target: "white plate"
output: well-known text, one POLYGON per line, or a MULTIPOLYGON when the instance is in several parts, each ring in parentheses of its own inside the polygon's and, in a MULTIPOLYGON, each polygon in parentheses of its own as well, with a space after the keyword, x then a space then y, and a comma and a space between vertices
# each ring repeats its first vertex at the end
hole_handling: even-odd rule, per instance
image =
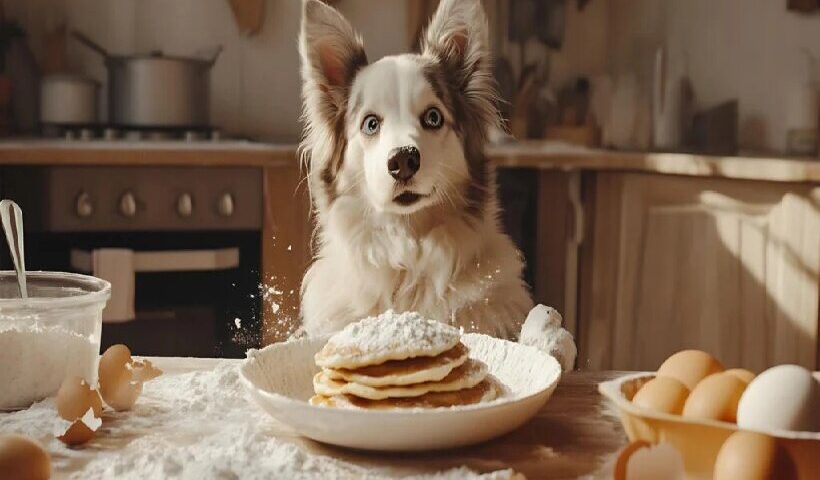
POLYGON ((465 334, 461 341, 470 348, 470 357, 486 362, 490 372, 507 390, 502 397, 491 402, 461 407, 427 409, 375 411, 344 409, 311 406, 306 402, 313 394, 312 377, 318 370, 312 357, 326 343, 326 338, 306 339, 274 344, 258 351, 250 351, 240 370, 240 377, 255 402, 273 417, 306 437, 329 444, 368 450, 401 451, 427 450, 456 447, 482 442, 513 430, 534 416, 544 405, 558 384, 561 374, 560 366, 555 358, 535 348, 479 334, 465 334))

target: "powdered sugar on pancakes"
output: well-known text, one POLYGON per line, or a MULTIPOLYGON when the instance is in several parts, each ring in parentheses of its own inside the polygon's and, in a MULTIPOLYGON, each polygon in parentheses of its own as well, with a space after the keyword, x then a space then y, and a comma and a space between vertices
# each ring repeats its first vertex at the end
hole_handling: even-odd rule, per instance
POLYGON ((461 336, 460 329, 426 318, 415 312, 396 313, 391 310, 376 316, 367 318, 349 325, 331 337, 321 351, 316 354, 315 361, 320 367, 353 369, 371 365, 376 365, 391 360, 400 360, 422 356, 436 356, 456 346, 461 336))

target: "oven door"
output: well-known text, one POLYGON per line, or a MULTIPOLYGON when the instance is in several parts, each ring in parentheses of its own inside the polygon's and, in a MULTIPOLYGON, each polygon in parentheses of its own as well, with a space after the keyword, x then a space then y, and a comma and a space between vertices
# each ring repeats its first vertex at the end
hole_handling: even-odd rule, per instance
POLYGON ((102 338, 103 348, 118 343, 124 343, 137 355, 213 357, 243 357, 247 348, 259 348, 261 324, 259 290, 259 231, 210 232, 138 232, 63 234, 34 232, 26 239, 31 268, 91 273, 112 282, 112 297, 105 311, 102 338))

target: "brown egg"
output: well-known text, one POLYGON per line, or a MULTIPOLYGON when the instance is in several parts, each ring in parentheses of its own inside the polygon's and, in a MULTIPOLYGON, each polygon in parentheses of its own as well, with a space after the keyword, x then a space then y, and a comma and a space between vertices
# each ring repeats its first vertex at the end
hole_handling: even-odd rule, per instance
POLYGON ((722 373, 733 375, 740 379, 748 385, 755 377, 756 375, 752 372, 748 370, 739 368, 729 369, 722 373))
POLYGON ((88 442, 94 435, 96 430, 99 426, 102 413, 102 401, 98 392, 92 388, 82 379, 78 377, 70 377, 65 379, 58 392, 55 400, 58 416, 71 423, 64 433, 56 438, 69 445, 78 445, 88 442), (92 413, 88 415, 90 409, 92 413))
POLYGON ((128 410, 132 408, 142 391, 144 381, 154 378, 162 373, 159 369, 156 369, 148 360, 138 361, 132 359, 130 351, 126 345, 119 344, 109 347, 101 357, 99 365, 99 372, 100 392, 106 404, 118 411, 128 410))
POLYGON ((35 441, 25 436, 14 434, 0 434, 0 477, 4 480, 47 480, 51 474, 51 462, 49 454, 35 441))
POLYGON ((719 373, 708 376, 699 382, 690 394, 683 408, 683 417, 709 419, 736 423, 738 403, 746 387, 745 383, 736 376, 719 373))
POLYGON ((657 377, 644 384, 641 388, 633 397, 632 402, 637 405, 654 411, 678 415, 682 412, 684 405, 689 394, 689 389, 679 381, 670 377, 657 377))
POLYGON ((783 447, 779 446, 774 438, 760 433, 744 431, 738 431, 730 436, 724 443, 716 458, 713 475, 713 480, 797 480, 797 475, 795 465, 788 453, 783 447))
POLYGON ((657 372, 657 376, 662 377, 671 377, 677 379, 692 391, 700 380, 714 373, 722 372, 724 369, 721 363, 711 355, 705 352, 697 350, 685 350, 674 354, 667 359, 660 367, 657 372))

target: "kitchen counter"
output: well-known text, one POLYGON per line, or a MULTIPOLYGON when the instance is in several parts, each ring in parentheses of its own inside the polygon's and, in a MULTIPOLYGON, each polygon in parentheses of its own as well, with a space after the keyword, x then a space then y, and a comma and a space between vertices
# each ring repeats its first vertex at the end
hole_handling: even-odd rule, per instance
MULTIPOLYGON (((615 372, 596 373, 590 372, 574 372, 565 376, 550 400, 541 412, 526 425, 503 437, 477 446, 433 453, 394 454, 360 452, 327 446, 295 436, 270 417, 262 416, 268 424, 263 426, 264 433, 280 440, 296 444, 302 451, 314 455, 329 456, 383 475, 400 476, 428 473, 465 466, 477 472, 485 472, 510 468, 532 480, 548 478, 560 479, 591 475, 586 478, 608 478, 614 456, 627 441, 619 422, 597 391, 597 383, 621 375, 615 372)), ((55 460, 55 479, 65 478, 79 469, 96 455, 122 448, 129 443, 138 443, 143 436, 152 435, 156 443, 163 444, 182 438, 194 438, 197 432, 155 430, 149 431, 139 430, 106 437, 105 432, 99 435, 87 446, 72 452, 70 461, 55 460)), ((153 362, 166 373, 162 377, 212 369, 221 361, 214 359, 171 358, 152 358, 153 362)), ((235 408, 247 408, 256 413, 262 413, 255 405, 238 401, 235 408)), ((165 408, 161 405, 146 405, 159 412, 165 408)), ((238 365, 239 360, 227 360, 238 365)), ((0 413, 0 427, 4 424, 0 413)))
POLYGON ((548 170, 564 170, 617 171, 749 180, 759 180, 777 182, 800 182, 815 183, 820 182, 820 159, 807 157, 797 158, 770 156, 720 156, 686 153, 634 152, 595 149, 536 141, 490 146, 486 152, 501 166, 515 168, 527 167, 548 170))
MULTIPOLYGON (((820 182, 820 160, 812 158, 789 158, 773 156, 718 156, 682 153, 628 152, 593 149, 552 142, 528 141, 488 146, 487 153, 500 167, 571 171, 580 170, 603 171, 620 171, 781 182, 820 182)), ((107 165, 232 166, 283 167, 297 166, 295 144, 277 144, 237 140, 205 141, 188 143, 180 141, 97 141, 91 142, 38 139, 0 140, 0 165, 107 165)))
POLYGON ((0 165, 54 165, 159 166, 232 166, 277 167, 296 166, 296 146, 292 144, 275 144, 237 140, 187 142, 178 140, 170 141, 72 141, 45 139, 0 140, 0 165))

